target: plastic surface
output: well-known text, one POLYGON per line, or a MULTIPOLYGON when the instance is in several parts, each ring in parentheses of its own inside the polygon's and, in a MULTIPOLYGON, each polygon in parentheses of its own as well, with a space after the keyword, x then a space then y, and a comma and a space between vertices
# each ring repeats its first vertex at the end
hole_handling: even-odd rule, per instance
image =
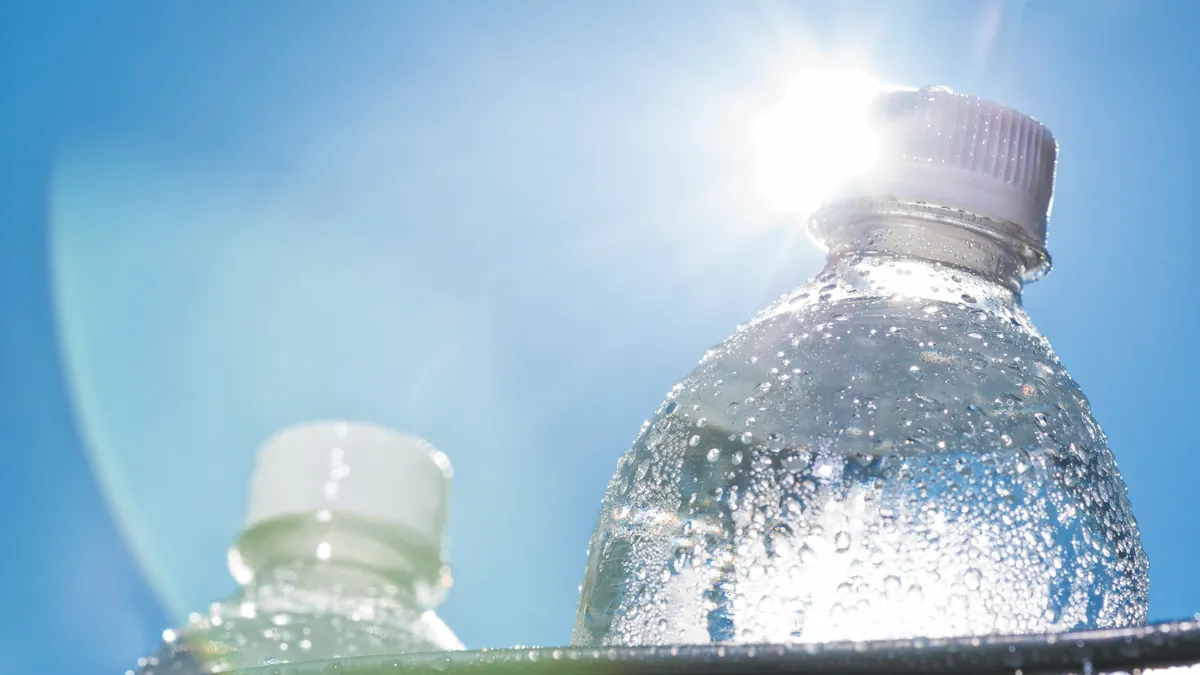
POLYGON ((936 87, 913 91, 896 91, 883 94, 876 100, 869 120, 879 143, 877 162, 869 172, 847 183, 841 197, 888 197, 903 200, 934 203, 1015 224, 1030 240, 1044 247, 1047 219, 1051 205, 1057 152, 1056 143, 1048 129, 1036 120, 1000 104, 950 92, 944 88, 936 87))
POLYGON ((332 421, 295 426, 285 429, 269 439, 260 450, 252 482, 245 529, 274 518, 330 511, 358 515, 378 522, 402 526, 439 548, 443 535, 451 467, 446 456, 425 440, 368 424, 332 421))
POLYGON ((691 673, 1020 673, 1024 675, 1059 673, 1138 673, 1160 675, 1200 672, 1200 619, 1157 624, 1138 628, 1045 635, 797 645, 697 646, 591 649, 519 649, 345 659, 262 667, 239 672, 256 675, 376 675, 419 672, 456 673, 565 673, 644 674, 691 673), (1181 665, 1192 669, 1167 670, 1181 665))

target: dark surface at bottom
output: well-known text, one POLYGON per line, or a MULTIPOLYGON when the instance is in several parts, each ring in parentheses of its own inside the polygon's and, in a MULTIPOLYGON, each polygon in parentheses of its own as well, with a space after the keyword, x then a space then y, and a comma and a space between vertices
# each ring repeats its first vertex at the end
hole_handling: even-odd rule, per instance
POLYGON ((704 673, 1018 673, 1022 675, 1128 673, 1173 666, 1200 664, 1200 615, 1195 620, 1161 623, 1139 628, 1037 635, 801 645, 636 647, 596 649, 561 648, 515 649, 351 658, 260 667, 239 672, 249 675, 378 675, 404 673, 567 673, 617 675, 704 673))

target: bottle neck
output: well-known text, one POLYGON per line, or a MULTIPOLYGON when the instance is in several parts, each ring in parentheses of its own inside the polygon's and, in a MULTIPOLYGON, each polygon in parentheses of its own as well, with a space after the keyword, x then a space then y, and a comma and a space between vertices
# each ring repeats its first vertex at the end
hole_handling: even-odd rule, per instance
POLYGON ((310 515, 281 517, 255 525, 241 535, 229 552, 229 568, 247 598, 254 596, 303 593, 326 598, 359 598, 390 599, 399 604, 420 608, 432 607, 440 602, 451 582, 448 568, 443 562, 438 549, 420 541, 401 528, 325 511, 310 515))
MULTIPOLYGON (((983 289, 991 287, 1014 304, 1019 304, 1023 283, 1041 278, 1050 269, 1050 259, 1043 245, 1025 234, 1015 225, 940 206, 886 199, 841 201, 816 213, 811 222, 812 236, 829 251, 827 268, 853 266, 863 261, 878 268, 879 261, 892 260, 909 276, 934 268, 949 271, 951 276, 968 277, 983 289)), ((901 286, 923 294, 920 284, 898 279, 901 286)), ((883 281, 867 282, 870 286, 883 281)))

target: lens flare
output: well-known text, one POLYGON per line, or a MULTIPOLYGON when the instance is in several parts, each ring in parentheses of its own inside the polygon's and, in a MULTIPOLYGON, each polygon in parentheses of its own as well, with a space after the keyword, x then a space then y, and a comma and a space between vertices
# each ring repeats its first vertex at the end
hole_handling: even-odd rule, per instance
POLYGON ((753 132, 760 194, 771 208, 782 213, 806 214, 811 212, 846 179, 870 169, 877 155, 877 144, 867 124, 867 110, 872 99, 886 89, 881 83, 863 72, 848 70, 816 70, 803 73, 793 81, 783 101, 762 114, 755 122, 753 132))

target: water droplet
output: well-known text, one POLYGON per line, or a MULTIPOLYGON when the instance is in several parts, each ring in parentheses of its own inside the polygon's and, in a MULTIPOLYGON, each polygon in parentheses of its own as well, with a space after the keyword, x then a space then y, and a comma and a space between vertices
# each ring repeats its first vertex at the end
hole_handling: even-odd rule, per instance
POLYGON ((707 452, 706 457, 708 462, 715 462, 719 459, 720 455, 720 449, 714 447, 707 452))
POLYGON ((964 583, 968 589, 974 591, 980 588, 982 577, 981 571, 975 568, 970 568, 965 572, 963 579, 964 583))
POLYGON ((895 575, 890 575, 884 578, 884 588, 890 593, 896 592, 901 586, 901 581, 899 577, 895 575))
POLYGON ((649 457, 638 464, 636 472, 636 480, 643 480, 649 471, 651 462, 649 457))
POLYGON ((700 441, 700 435, 692 435, 688 441, 688 446, 694 447, 698 445, 700 441))
POLYGON ((836 534, 834 539, 835 549, 839 552, 845 552, 851 547, 851 535, 845 531, 841 531, 836 534))
POLYGON ((741 435, 740 440, 743 444, 748 444, 752 442, 753 436, 752 432, 747 431, 741 435))

